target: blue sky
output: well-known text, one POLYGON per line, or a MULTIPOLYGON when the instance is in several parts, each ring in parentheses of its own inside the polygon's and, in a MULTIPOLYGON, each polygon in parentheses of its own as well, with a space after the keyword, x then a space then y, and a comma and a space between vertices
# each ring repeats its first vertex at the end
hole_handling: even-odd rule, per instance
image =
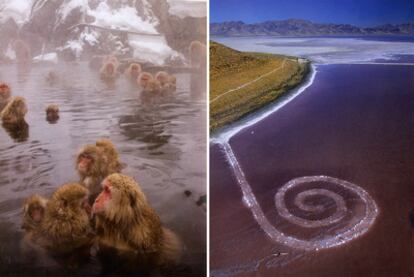
POLYGON ((246 23, 251 23, 260 22, 268 20, 279 20, 292 18, 301 19, 305 19, 320 23, 347 23, 359 26, 372 26, 390 23, 414 22, 414 0, 310 0, 210 0, 210 23, 236 20, 240 20, 246 23))

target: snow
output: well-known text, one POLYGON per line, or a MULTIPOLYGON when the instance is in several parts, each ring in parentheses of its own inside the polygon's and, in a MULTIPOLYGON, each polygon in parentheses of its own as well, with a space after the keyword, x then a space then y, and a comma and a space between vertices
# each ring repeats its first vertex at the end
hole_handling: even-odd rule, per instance
POLYGON ((81 8, 81 10, 85 12, 89 6, 88 5, 88 0, 70 0, 60 6, 62 7, 61 8, 59 12, 62 17, 62 20, 66 20, 65 19, 71 12, 73 10, 79 7, 81 8))
MULTIPOLYGON (((71 49, 77 58, 79 58, 81 56, 83 49, 83 43, 75 40, 71 40, 70 42, 69 40, 63 48, 64 49, 71 49)), ((59 49, 57 50, 61 50, 63 49, 59 49)))
POLYGON ((126 6, 119 9, 114 9, 110 7, 105 2, 101 2, 95 10, 89 10, 88 14, 94 17, 95 21, 90 24, 108 28, 123 30, 139 32, 154 34, 158 33, 152 23, 145 21, 137 14, 137 10, 132 7, 126 6))
POLYGON ((86 30, 82 32, 80 36, 80 40, 85 42, 89 44, 90 45, 94 45, 98 43, 98 39, 99 35, 96 31, 92 30, 91 31, 87 30, 86 30))
POLYGON ((166 41, 163 36, 147 36, 133 35, 129 35, 129 44, 133 47, 134 51, 133 57, 139 60, 150 62, 157 65, 163 65, 166 59, 170 57, 178 57, 183 58, 181 54, 175 51, 168 46, 166 41))
POLYGON ((170 7, 169 13, 173 15, 175 15, 181 18, 188 17, 186 16, 195 17, 206 17, 207 11, 207 7, 206 0, 168 0, 168 3, 170 7))
MULTIPOLYGON (((89 4, 90 0, 64 0, 57 11, 59 15, 57 24, 61 24, 75 9, 79 9, 82 14, 93 20, 88 22, 88 24, 103 28, 120 30, 128 32, 128 42, 124 44, 115 37, 114 39, 117 43, 113 52, 124 54, 128 52, 128 46, 132 47, 134 57, 140 60, 160 65, 164 64, 165 60, 171 58, 184 59, 183 55, 170 48, 164 36, 158 33, 157 28, 159 20, 154 14, 152 5, 149 0, 141 0, 143 8, 139 13, 135 6, 135 1, 124 1, 117 3, 117 9, 111 4, 113 0, 101 0, 97 6, 92 9, 89 4), (139 33, 144 34, 150 34, 153 36, 139 35, 139 33)), ((45 5, 48 0, 0 0, 0 24, 6 22, 9 18, 13 18, 20 27, 30 19, 32 8, 36 12, 45 5)), ((100 40, 100 30, 92 27, 86 28, 74 38, 66 42, 63 46, 56 49, 56 51, 67 50, 71 50, 77 58, 80 58, 86 45, 95 46, 99 44, 100 40)), ((167 0, 170 5, 170 12, 182 17, 188 16, 199 17, 205 17, 207 4, 206 0, 194 0, 190 1, 180 0, 167 0)), ((52 53, 39 57, 35 57, 42 60, 47 59, 54 60, 52 53)), ((14 52, 10 47, 6 51, 6 56, 14 58, 14 52)), ((85 23, 82 19, 80 23, 85 23)))
POLYGON ((35 62, 39 62, 42 61, 56 63, 58 62, 58 57, 56 52, 53 52, 49 53, 37 56, 33 58, 34 63, 35 62))
POLYGON ((9 18, 13 18, 16 23, 20 26, 29 18, 31 10, 31 6, 32 6, 34 0, 0 0, 0 23, 2 23, 6 22, 9 18))

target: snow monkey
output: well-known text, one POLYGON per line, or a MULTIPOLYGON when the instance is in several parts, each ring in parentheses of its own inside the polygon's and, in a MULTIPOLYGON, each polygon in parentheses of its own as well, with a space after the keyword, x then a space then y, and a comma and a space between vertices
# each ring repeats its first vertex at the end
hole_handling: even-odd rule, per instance
POLYGON ((10 101, 11 97, 11 92, 10 88, 7 84, 3 83, 0 83, 0 113, 2 110, 7 104, 10 101))
POLYGON ((149 80, 143 89, 144 92, 160 92, 162 89, 162 87, 159 81, 155 79, 150 79, 152 80, 149 80))
POLYGON ((57 84, 60 78, 58 74, 57 75, 56 71, 52 70, 50 71, 49 71, 45 78, 46 82, 50 85, 54 85, 57 84))
POLYGON ((22 229, 26 230, 26 235, 32 235, 35 230, 39 227, 41 222, 42 222, 48 201, 47 199, 36 194, 26 199, 26 200, 23 206, 23 212, 22 229))
POLYGON ((142 70, 141 67, 141 65, 137 63, 131 63, 127 69, 126 69, 125 73, 126 77, 132 81, 136 81, 142 70))
POLYGON ((206 65, 206 58, 207 52, 206 46, 199 41, 192 41, 189 47, 190 61, 191 66, 194 68, 203 69, 201 70, 205 69, 206 65))
POLYGON ((119 156, 112 142, 107 139, 102 139, 97 141, 95 145, 87 145, 80 150, 76 160, 76 167, 81 179, 80 181, 83 186, 89 189, 91 203, 101 191, 101 183, 105 177, 112 173, 121 172, 121 165, 119 161, 119 156))
POLYGON ((96 216, 96 225, 97 243, 99 248, 98 255, 104 265, 110 263, 117 265, 119 270, 126 271, 150 271, 156 268, 167 268, 178 264, 181 258, 182 246, 178 237, 170 230, 162 226, 160 218, 150 205, 147 200, 138 183, 130 177, 116 173, 108 176, 102 183, 103 189, 95 201, 92 208, 92 214, 96 216))
POLYGON ((138 77, 137 82, 140 87, 145 88, 147 86, 148 82, 154 79, 153 75, 151 73, 147 72, 142 72, 138 77))
POLYGON ((164 91, 171 91, 175 90, 176 84, 176 77, 167 73, 168 72, 163 71, 159 71, 155 76, 155 79, 159 81, 161 86, 161 89, 164 91))
POLYGON ((22 40, 18 39, 13 42, 13 48, 15 52, 17 62, 21 64, 26 64, 31 63, 32 60, 30 47, 22 40))
POLYGON ((176 77, 174 75, 170 75, 169 78, 168 82, 171 90, 175 91, 176 89, 176 77))
POLYGON ((114 64, 116 68, 118 68, 120 64, 118 58, 114 55, 108 55, 103 58, 103 63, 107 63, 109 62, 114 64))
POLYGON ((22 97, 17 96, 10 101, 2 111, 0 114, 0 117, 4 124, 8 124, 13 125, 21 123, 19 122, 24 122, 24 118, 28 110, 27 107, 25 99, 22 97))
POLYGON ((52 104, 48 106, 47 105, 46 112, 46 120, 51 123, 56 123, 59 118, 59 107, 56 105, 52 104))
POLYGON ((119 64, 115 57, 105 60, 100 70, 100 77, 102 80, 111 81, 115 80, 118 76, 118 64, 119 64))
MULTIPOLYGON (((90 249, 94 241, 94 234, 90 222, 90 207, 88 203, 88 190, 79 184, 75 183, 69 183, 58 188, 53 194, 46 206, 43 217, 39 216, 40 220, 40 225, 34 228, 31 235, 23 240, 23 252, 27 255, 31 254, 38 262, 44 264, 51 256, 54 261, 65 266, 76 267, 81 263, 87 261, 90 255, 90 249)), ((35 204, 34 200, 29 198, 27 203, 35 204)))

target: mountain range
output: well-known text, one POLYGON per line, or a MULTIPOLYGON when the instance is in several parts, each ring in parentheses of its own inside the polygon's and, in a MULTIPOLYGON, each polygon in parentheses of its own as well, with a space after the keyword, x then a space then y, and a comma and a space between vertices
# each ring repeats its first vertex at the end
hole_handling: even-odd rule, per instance
POLYGON ((230 21, 219 23, 210 23, 210 34, 217 36, 259 36, 263 35, 270 36, 302 36, 325 35, 414 35, 414 23, 406 23, 394 25, 392 24, 387 24, 374 27, 360 27, 349 24, 333 24, 315 23, 307 20, 295 19, 290 19, 286 20, 276 20, 261 22, 259 23, 247 24, 241 21, 230 21))

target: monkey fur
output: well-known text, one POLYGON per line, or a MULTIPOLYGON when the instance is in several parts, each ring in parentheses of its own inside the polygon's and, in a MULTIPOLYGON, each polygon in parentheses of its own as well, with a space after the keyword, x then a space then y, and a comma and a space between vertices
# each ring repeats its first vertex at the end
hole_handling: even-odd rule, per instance
POLYGON ((150 270, 156 268, 167 268, 178 264, 180 260, 182 249, 181 241, 172 231, 162 226, 160 218, 150 205, 140 187, 132 178, 121 174, 115 173, 107 177, 103 183, 104 189, 95 201, 91 211, 96 217, 96 223, 97 241, 99 249, 98 257, 104 261, 116 259, 123 270, 150 270))

